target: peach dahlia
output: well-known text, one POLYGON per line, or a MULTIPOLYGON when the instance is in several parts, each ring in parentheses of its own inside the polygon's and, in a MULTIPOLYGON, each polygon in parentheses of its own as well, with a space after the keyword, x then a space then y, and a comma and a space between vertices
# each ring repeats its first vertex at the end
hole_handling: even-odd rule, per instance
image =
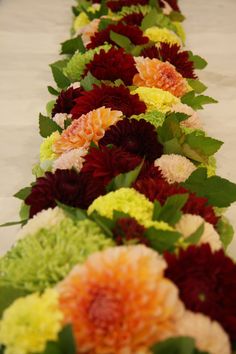
POLYGON ((85 264, 76 266, 63 282, 58 286, 60 307, 64 315, 65 323, 71 323, 72 325, 79 353, 104 353, 108 354, 123 353, 128 354, 141 352, 146 353, 150 346, 168 336, 172 332, 175 321, 179 315, 182 315, 182 305, 178 298, 177 288, 168 280, 163 275, 166 264, 158 254, 145 246, 124 246, 112 248, 94 254, 89 257, 85 264))

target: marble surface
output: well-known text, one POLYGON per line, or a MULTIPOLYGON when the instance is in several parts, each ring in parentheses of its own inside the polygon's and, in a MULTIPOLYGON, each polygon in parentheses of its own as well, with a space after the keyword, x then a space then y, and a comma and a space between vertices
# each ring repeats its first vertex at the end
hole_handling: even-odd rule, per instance
MULTIPOLYGON (((37 160, 39 145, 41 140, 38 134, 38 112, 44 112, 46 102, 51 99, 46 87, 52 83, 51 75, 48 64, 58 59, 59 43, 67 39, 71 21, 71 15, 69 7, 73 2, 64 0, 0 0, 0 105, 1 109, 0 130, 0 223, 18 220, 19 201, 11 196, 17 191, 32 182, 31 167, 37 160)), ((200 0, 196 1, 180 0, 180 5, 187 18, 185 25, 187 36, 187 45, 193 52, 206 58, 210 64, 200 75, 201 80, 209 86, 208 94, 219 100, 219 105, 210 105, 200 114, 210 135, 226 142, 217 156, 218 164, 218 174, 236 182, 235 148, 236 122, 236 69, 235 65, 236 47, 236 24, 235 20, 236 6, 236 0, 200 0)), ((0 254, 5 252, 14 241, 18 227, 0 228, 0 254)), ((236 204, 228 210, 227 214, 236 228, 236 204)), ((236 257, 236 238, 230 248, 229 252, 236 257)))

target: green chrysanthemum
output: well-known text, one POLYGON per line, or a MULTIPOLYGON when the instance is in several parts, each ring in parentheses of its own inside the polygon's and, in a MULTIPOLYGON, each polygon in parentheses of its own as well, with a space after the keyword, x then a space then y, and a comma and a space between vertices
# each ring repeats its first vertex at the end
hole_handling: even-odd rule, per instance
POLYGON ((121 11, 116 14, 121 17, 121 18, 127 15, 134 13, 140 13, 144 15, 144 16, 150 12, 151 8, 150 6, 146 5, 134 5, 130 6, 126 6, 122 7, 121 11))
POLYGON ((104 45, 97 48, 89 50, 84 53, 75 53, 66 66, 63 71, 66 76, 73 82, 78 81, 80 81, 84 72, 84 70, 86 66, 93 58, 95 54, 100 52, 101 49, 103 49, 107 52, 111 47, 111 45, 104 45))
POLYGON ((48 229, 44 228, 39 230, 34 234, 29 235, 18 241, 16 245, 0 260, 0 284, 13 286, 31 291, 40 291, 57 283, 65 277, 75 264, 84 262, 91 253, 102 250, 113 245, 113 242, 105 237, 101 230, 94 222, 87 220, 76 222, 66 216, 61 222, 48 229))

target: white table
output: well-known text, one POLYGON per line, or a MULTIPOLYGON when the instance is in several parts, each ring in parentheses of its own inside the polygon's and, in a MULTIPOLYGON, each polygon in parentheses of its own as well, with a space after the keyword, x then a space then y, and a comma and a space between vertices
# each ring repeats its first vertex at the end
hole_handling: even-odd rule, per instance
MULTIPOLYGON (((59 43, 68 38, 71 21, 71 13, 69 8, 73 1, 59 0, 0 0, 0 151, 1 170, 0 179, 0 223, 18 220, 19 201, 11 196, 21 188, 28 185, 32 181, 31 168, 37 159, 41 139, 38 133, 38 113, 45 110, 45 104, 50 98, 46 87, 53 82, 48 64, 58 59, 59 43)), ((234 157, 236 145, 235 137, 236 131, 236 68, 235 64, 236 48, 236 25, 235 21, 236 5, 236 0, 200 0, 196 1, 180 0, 180 5, 187 18, 185 25, 190 49, 206 58, 210 64, 201 75, 201 79, 209 86, 208 94, 220 100, 220 104, 210 106, 202 112, 202 118, 209 134, 224 141, 224 146, 218 154, 218 174, 236 182, 236 166, 234 157)), ((0 253, 4 252, 13 243, 18 227, 0 228, 0 253)), ((235 214, 236 206, 230 208, 228 214, 236 227, 236 221, 235 214)), ((236 239, 229 252, 236 254, 236 239)))

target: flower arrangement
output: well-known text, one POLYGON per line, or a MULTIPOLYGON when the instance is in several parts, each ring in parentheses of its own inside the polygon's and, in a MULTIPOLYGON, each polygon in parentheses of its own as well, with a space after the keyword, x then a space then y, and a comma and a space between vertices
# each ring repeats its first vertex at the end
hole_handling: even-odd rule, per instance
POLYGON ((236 346, 236 264, 226 253, 233 236, 233 229, 223 212, 236 200, 236 184, 216 175, 216 154, 223 142, 208 136, 199 113, 205 104, 213 104, 217 101, 203 93, 207 88, 198 78, 197 71, 208 65, 204 59, 185 48, 184 18, 176 0, 93 0, 77 1, 73 9, 74 18, 71 38, 62 43, 61 53, 64 59, 50 64, 56 87, 47 88, 56 99, 46 104, 47 115, 39 115, 39 128, 42 139, 38 162, 33 169, 34 178, 31 185, 20 190, 15 196, 22 200, 20 228, 15 245, 0 259, 0 354, 197 354, 234 354, 236 346))

